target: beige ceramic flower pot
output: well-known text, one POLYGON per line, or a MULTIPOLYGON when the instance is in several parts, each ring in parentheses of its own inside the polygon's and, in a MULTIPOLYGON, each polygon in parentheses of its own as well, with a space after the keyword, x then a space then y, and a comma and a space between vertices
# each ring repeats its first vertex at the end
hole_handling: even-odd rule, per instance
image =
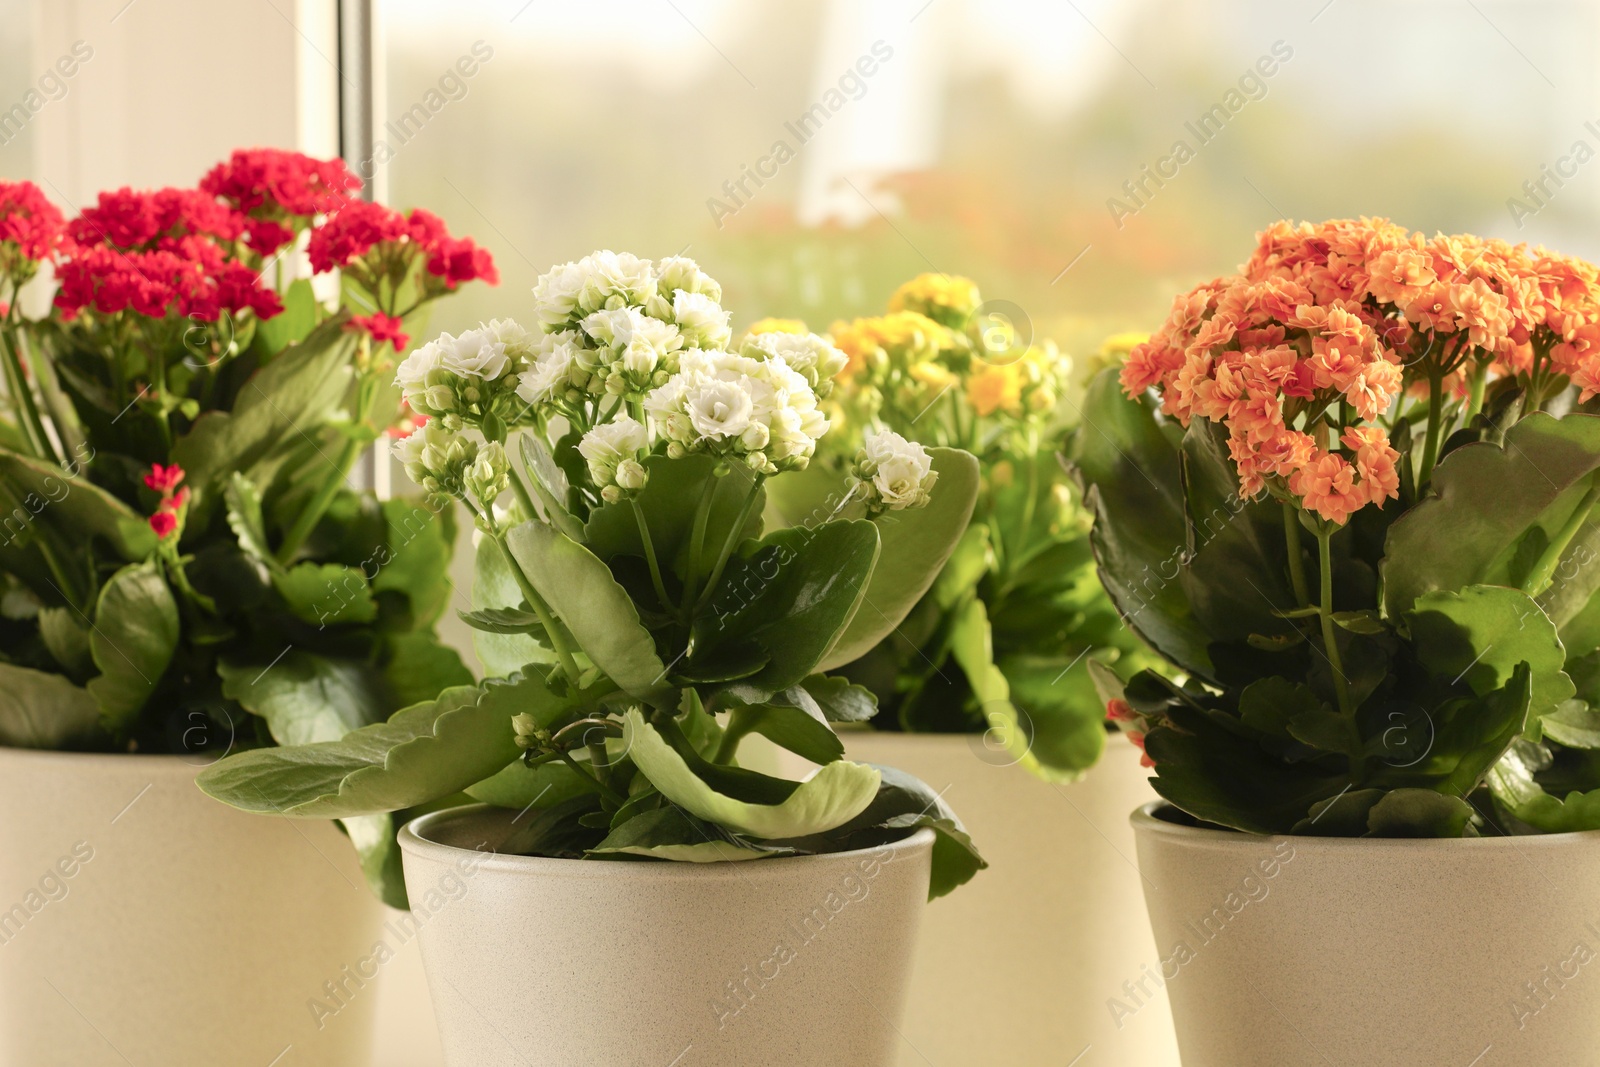
POLYGON ((349 842, 329 823, 270 819, 234 811, 204 796, 192 782, 199 765, 181 757, 69 754, 0 749, 0 948, 0 1064, 4 1067, 268 1067, 357 1067, 368 1062, 375 994, 353 969, 371 952, 383 912, 367 891, 349 842), (336 1008, 319 1014, 309 1007, 317 999, 336 1008), (336 1001, 325 982, 343 990, 336 1001))
POLYGON ((1509 838, 1430 840, 1263 837, 1179 825, 1157 817, 1163 805, 1149 804, 1132 815, 1149 909, 1185 1067, 1592 1067, 1600 1063, 1600 832, 1509 838))
POLYGON ((401 830, 408 895, 429 916, 421 931, 422 950, 449 1067, 814 1067, 819 1064, 891 1066, 913 949, 927 891, 932 835, 928 830, 883 848, 830 855, 715 864, 580 861, 493 855, 512 828, 516 813, 472 806, 424 816, 401 830))
POLYGON ((1136 749, 1119 734, 1110 737, 1102 760, 1076 783, 1057 786, 1041 781, 978 736, 851 731, 842 733, 848 759, 897 767, 923 779, 956 810, 990 865, 970 883, 929 906, 919 946, 898 1063, 903 1067, 964 1067, 993 1064, 1008 1067, 1062 1067, 1081 1055, 1075 1067, 1176 1067, 1178 1060, 1169 1011, 1159 990, 1143 1011, 1121 1011, 1125 983, 1136 982, 1158 963, 1154 943, 1136 911, 1141 888, 1126 811, 1155 797, 1136 749))

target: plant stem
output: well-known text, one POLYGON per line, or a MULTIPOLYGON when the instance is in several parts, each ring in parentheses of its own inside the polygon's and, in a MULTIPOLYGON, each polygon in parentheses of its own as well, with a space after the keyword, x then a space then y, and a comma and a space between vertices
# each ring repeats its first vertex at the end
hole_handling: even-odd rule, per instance
POLYGON ((1443 420, 1443 385, 1441 377, 1436 369, 1430 372, 1430 386, 1428 428, 1422 463, 1417 483, 1419 491, 1427 486, 1437 459, 1443 420))
POLYGON ((350 438, 344 444, 334 465, 334 470, 300 514, 275 553, 278 563, 287 565, 323 516, 340 488, 344 486, 350 472, 364 447, 362 442, 350 438))
POLYGON ((744 709, 737 708, 731 712, 728 725, 725 729, 712 759, 713 763, 726 764, 732 760, 740 743, 750 732, 750 721, 744 709))
POLYGON ((1468 423, 1481 413, 1485 396, 1488 366, 1487 361, 1480 361, 1474 368, 1470 381, 1470 398, 1466 418, 1468 423))
POLYGON ((758 474, 753 479, 735 523, 730 529, 703 590, 694 605, 694 612, 702 610, 713 597, 731 554, 738 543, 751 511, 759 495, 759 491, 765 476, 758 474))
POLYGON ((1341 713, 1348 717, 1354 716, 1354 712, 1336 638, 1336 625, 1333 620, 1332 565, 1330 542, 1332 530, 1324 523, 1319 527, 1317 535, 1319 548, 1320 580, 1320 595, 1318 609, 1324 646, 1333 673, 1336 692, 1341 713))
POLYGON ((1288 502, 1282 502, 1282 514, 1290 576, 1298 607, 1307 607, 1310 601, 1301 548, 1298 510, 1288 502))
POLYGON ((584 769, 569 753, 562 751, 558 757, 579 776, 594 786, 595 790, 611 800, 618 805, 625 803, 626 799, 594 774, 584 769))
POLYGON ((1546 592, 1553 582, 1554 574, 1565 551, 1589 517, 1600 497, 1600 477, 1591 475, 1591 486, 1567 520, 1547 546, 1533 566, 1523 584, 1523 591, 1531 597, 1537 597, 1546 592))
POLYGON ((511 551, 504 535, 496 529, 492 535, 525 598, 544 628, 564 672, 572 684, 577 685, 581 673, 565 640, 560 633, 549 607, 535 589, 511 551))
POLYGON ((665 589, 662 575, 649 528, 637 498, 633 497, 631 503, 641 537, 655 593, 663 609, 670 612, 672 605, 665 589))
POLYGON ((21 365, 16 343, 16 336, 10 329, 0 331, 0 349, 4 356, 4 367, 7 389, 18 412, 20 427, 35 457, 52 461, 56 459, 32 393, 21 365))
POLYGON ((715 473, 706 483, 697 507, 691 536, 689 566, 682 610, 686 624, 696 602, 699 586, 699 569, 709 511, 718 481, 715 473))
MULTIPOLYGON (((507 466, 509 471, 511 486, 524 512, 524 520, 533 520, 539 518, 541 513, 536 507, 530 491, 522 476, 517 469, 515 463, 510 461, 508 456, 507 466)), ((493 501, 485 502, 485 508, 492 508, 493 501)))

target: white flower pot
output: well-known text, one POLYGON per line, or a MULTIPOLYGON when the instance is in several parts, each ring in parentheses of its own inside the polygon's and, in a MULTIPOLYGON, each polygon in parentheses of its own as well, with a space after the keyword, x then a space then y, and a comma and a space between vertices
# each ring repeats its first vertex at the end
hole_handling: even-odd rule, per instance
POLYGON ((1132 814, 1148 906, 1186 1067, 1326 1067, 1330 1064, 1384 1067, 1595 1067, 1600 1056, 1600 832, 1486 839, 1360 839, 1258 836, 1178 825, 1156 815, 1163 805, 1150 804, 1132 814))
POLYGON ((199 757, 67 754, 0 748, 0 959, 0 1064, 4 1067, 204 1067, 316 1065, 346 1067, 368 1063, 374 994, 365 979, 348 971, 371 952, 383 911, 367 891, 350 845, 331 823, 281 820, 240 813, 205 797, 194 784, 199 757), (330 1004, 329 981, 344 988, 337 1010, 320 1016, 309 1007, 317 997, 330 1004))
POLYGON ((1158 964, 1154 943, 1136 912, 1140 886, 1127 810, 1154 797, 1136 749, 1120 735, 1109 736, 1105 755, 1080 781, 1058 787, 1040 780, 985 744, 983 735, 915 734, 882 731, 844 731, 847 759, 898 767, 927 781, 959 814, 990 867, 951 895, 930 904, 919 945, 898 1063, 903 1067, 963 1067, 992 1064, 1008 1067, 1062 1067, 1082 1055, 1076 1066, 1176 1067, 1178 1059, 1170 1016, 1159 990, 1141 1011, 1119 1010, 1125 983, 1135 983, 1158 964))
POLYGON ((421 944, 448 1067, 627 1067, 814 1067, 818 1064, 883 1067, 893 1064, 909 966, 927 891, 932 834, 927 830, 877 850, 717 864, 567 860, 492 854, 512 828, 516 813, 477 806, 424 815, 401 830, 407 886, 413 909, 423 916, 421 944))

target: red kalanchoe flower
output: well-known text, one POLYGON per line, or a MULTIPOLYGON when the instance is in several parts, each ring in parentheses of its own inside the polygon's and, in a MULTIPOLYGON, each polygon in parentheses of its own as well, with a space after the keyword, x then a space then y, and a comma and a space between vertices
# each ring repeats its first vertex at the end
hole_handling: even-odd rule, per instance
POLYGON ((1140 766, 1153 768, 1155 763, 1145 750, 1145 734, 1141 732, 1129 731, 1126 736, 1141 752, 1140 766))
POLYGON ((1107 704, 1107 710, 1106 717, 1108 721, 1120 723, 1127 723, 1135 721, 1137 716, 1130 704, 1124 699, 1112 699, 1107 704))
POLYGON ((243 221, 239 215, 210 196, 193 189, 166 188, 153 191, 136 191, 126 187, 119 190, 101 193, 95 205, 85 208, 68 225, 68 235, 82 245, 105 243, 123 249, 171 249, 172 242, 186 237, 203 236, 232 242, 243 232, 243 221))
POLYGON ((162 494, 164 498, 169 497, 185 478, 185 471, 176 464, 165 466, 156 462, 143 480, 146 487, 162 494))
POLYGON ((380 204, 357 200, 348 202, 312 231, 307 250, 314 271, 320 273, 347 266, 368 253, 377 245, 384 242, 398 243, 410 236, 406 220, 398 213, 380 204))
POLYGON ((176 531, 178 524, 178 516, 173 512, 161 509, 149 517, 148 522, 151 529, 159 538, 164 540, 172 535, 176 531))
POLYGON ((408 403, 403 398, 400 402, 400 414, 397 422, 386 431, 387 436, 396 440, 404 439, 423 427, 429 422, 429 416, 413 411, 408 403))
POLYGON ((257 218, 285 215, 304 218, 329 212, 340 206, 361 187, 361 181, 349 171, 342 160, 320 160, 295 152, 266 148, 235 150, 227 161, 216 165, 202 180, 200 189, 226 201, 235 209, 257 218))
MULTIPOLYGON (((24 259, 37 261, 47 258, 59 245, 64 231, 64 221, 61 213, 32 182, 0 182, 0 245, 14 244, 24 259)), ((0 264, 7 258, 0 252, 0 264)))
POLYGON ((253 219, 246 226, 246 245, 262 256, 269 256, 294 240, 295 233, 293 228, 271 220, 253 219))
POLYGON ((352 316, 346 328, 362 330, 369 334, 375 343, 380 344, 387 342, 391 344, 396 352, 403 350, 409 342, 409 335, 402 331, 403 323, 399 317, 391 316, 380 311, 368 316, 352 316))
POLYGON ((481 279, 492 285, 499 284, 499 275, 490 252, 476 245, 470 238, 452 238, 441 218, 421 208, 413 210, 407 218, 411 238, 428 256, 426 267, 430 274, 443 279, 447 288, 452 289, 464 282, 481 279))

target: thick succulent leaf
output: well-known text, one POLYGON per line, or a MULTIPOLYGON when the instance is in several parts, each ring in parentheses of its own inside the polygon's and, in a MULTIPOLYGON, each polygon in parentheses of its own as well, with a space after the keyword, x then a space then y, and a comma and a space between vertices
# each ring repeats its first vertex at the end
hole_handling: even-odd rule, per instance
POLYGON ((526 576, 575 639, 585 655, 622 689, 639 698, 650 699, 666 690, 666 668, 658 657, 652 637, 641 624, 635 604, 607 567, 593 552, 538 520, 520 524, 507 534, 507 543, 526 576))
MULTIPOLYGON (((1600 416, 1575 413, 1559 419, 1538 412, 1520 421, 1506 433, 1504 448, 1490 441, 1458 447, 1440 462, 1433 475, 1430 495, 1395 522, 1388 532, 1382 568, 1386 614, 1397 618, 1430 590, 1457 590, 1476 583, 1520 587, 1537 548, 1548 544, 1589 489, 1600 462, 1600 416)), ((1558 626, 1563 626, 1587 605, 1600 582, 1600 567, 1569 566, 1577 553, 1592 553, 1593 530, 1581 533, 1567 549, 1557 573, 1568 568, 1571 579, 1552 588, 1547 604, 1558 626)))
MULTIPOLYGON (((473 586, 473 607, 479 611, 521 610, 525 597, 497 543, 491 538, 483 537, 476 546, 473 586)), ((527 665, 548 663, 553 660, 552 654, 526 633, 494 633, 475 627, 472 637, 474 649, 486 677, 508 677, 527 665)))
POLYGON ((389 636, 386 641, 388 647, 382 669, 386 711, 433 699, 447 688, 473 684, 474 678, 456 650, 441 643, 433 633, 423 630, 389 636))
POLYGON ((74 608, 42 608, 37 615, 41 640, 52 657, 61 668, 76 681, 82 681, 92 674, 94 669, 90 640, 92 632, 87 622, 74 608))
POLYGON ((177 606, 165 580, 155 563, 130 564, 117 571, 101 590, 94 614, 95 622, 90 641, 92 658, 101 673, 86 685, 99 704, 108 729, 121 734, 137 716, 161 680, 176 650, 181 628, 177 606))
POLYGON ((588 851, 593 854, 630 854, 680 862, 709 863, 761 859, 793 850, 753 847, 737 843, 678 808, 664 807, 641 812, 614 829, 600 844, 588 851))
POLYGON ((63 676, 0 662, 0 745, 23 748, 58 749, 94 737, 100 725, 100 706, 92 695, 63 676))
POLYGON ((928 504, 923 508, 887 512, 873 521, 879 532, 882 549, 857 610, 816 669, 826 672, 858 659, 894 631, 932 585, 969 526, 980 485, 978 462, 972 455, 956 449, 936 448, 929 450, 938 479, 928 504))
POLYGON ((1518 590, 1501 586, 1471 585, 1457 592, 1431 591, 1419 597, 1406 619, 1419 660, 1438 677, 1465 680, 1480 697, 1503 687, 1520 662, 1531 667, 1533 684, 1530 712, 1535 718, 1554 710, 1576 692, 1572 681, 1563 668, 1567 657, 1551 621, 1532 599, 1518 590))
MULTIPOLYGON (((708 482, 714 482, 704 541, 706 554, 713 554, 725 541, 735 520, 739 517, 750 487, 751 473, 737 468, 721 477, 715 476, 716 459, 700 454, 675 459, 656 455, 643 460, 650 479, 635 498, 648 526, 653 547, 663 571, 682 580, 687 571, 695 515, 708 482)), ((632 501, 598 506, 591 514, 585 527, 586 543, 598 558, 608 561, 619 554, 644 558, 645 552, 632 501)), ((761 536, 765 487, 761 488, 739 535, 740 541, 761 536)))
POLYGON ((1489 772, 1487 783, 1496 800, 1518 820, 1545 833, 1560 833, 1600 829, 1600 789, 1584 792, 1572 791, 1562 800, 1547 793, 1534 778, 1534 770, 1523 756, 1523 745, 1517 745, 1506 753, 1489 772))
POLYGON ((227 520, 242 550, 248 555, 275 571, 279 565, 270 547, 265 527, 261 495, 249 478, 235 470, 230 474, 224 490, 227 520))
POLYGON ((759 541, 746 541, 732 557, 707 610, 695 620, 693 653, 687 660, 688 671, 704 670, 731 659, 743 663, 753 650, 767 660, 730 688, 741 702, 754 705, 818 672, 820 661, 863 600, 875 561, 880 560, 878 527, 862 520, 834 521, 815 528, 791 528, 774 532, 759 541))
POLYGON ((1030 739, 1028 768, 1048 780, 1074 779, 1098 761, 1106 743, 1105 704, 1100 700, 1088 670, 1093 654, 1051 657, 1029 656, 1003 656, 997 665, 1008 681, 1012 705, 1018 709, 1030 739))
POLYGON ((816 674, 805 679, 801 685, 822 711, 824 718, 830 722, 858 722, 870 720, 878 711, 877 697, 864 686, 853 684, 847 678, 816 674))
POLYGON ((454 504, 438 507, 421 497, 395 497, 381 503, 385 528, 385 544, 373 561, 377 569, 370 579, 373 592, 394 591, 403 593, 412 604, 412 625, 420 627, 432 625, 446 609, 453 594, 453 587, 449 573, 457 531, 454 504))
POLYGON ((1188 534, 1178 452, 1146 405, 1123 394, 1115 366, 1101 371, 1089 385, 1082 408, 1082 421, 1063 460, 1083 491, 1086 507, 1096 516, 1091 541, 1107 593, 1128 625, 1162 655, 1192 674, 1209 679, 1214 672, 1208 651, 1211 636, 1195 617, 1179 577, 1188 534))
POLYGON ((371 623, 377 616, 377 605, 370 586, 362 570, 340 564, 305 562, 273 574, 273 584, 294 616, 319 628, 348 623, 371 623))
POLYGON ((63 468, 0 448, 0 479, 14 500, 53 532, 58 543, 79 544, 94 536, 103 539, 123 562, 142 561, 154 551, 158 541, 146 518, 86 478, 69 475, 63 468))
POLYGON ((401 710, 384 723, 361 728, 334 742, 252 750, 232 755, 202 772, 196 780, 209 795, 244 810, 311 818, 336 818, 390 812, 423 804, 457 792, 500 771, 518 755, 510 718, 521 711, 552 718, 571 708, 573 700, 553 694, 537 674, 447 690, 434 701, 401 710))
POLYGON ((843 758, 844 747, 815 700, 803 688, 795 687, 775 696, 772 703, 739 709, 737 714, 743 727, 751 732, 761 734, 777 745, 819 765, 843 758), (778 703, 790 700, 794 703, 778 703))
POLYGON ((1462 797, 1419 788, 1403 788, 1388 792, 1371 807, 1367 819, 1369 836, 1407 838, 1430 837, 1459 837, 1464 835, 1474 815, 1473 807, 1462 797))
POLYGON ((278 353, 289 344, 307 336, 317 323, 318 303, 309 278, 299 278, 290 283, 283 295, 283 311, 277 316, 257 323, 255 338, 270 353, 278 353))
POLYGON ((717 791, 692 769, 682 755, 634 708, 624 715, 626 748, 639 771, 667 799, 698 818, 756 838, 775 839, 799 837, 827 832, 852 820, 871 803, 878 790, 881 774, 874 768, 842 760, 829 763, 804 782, 799 783, 780 804, 747 803, 717 791))
POLYGON ((351 731, 383 720, 384 705, 368 666, 349 660, 327 658, 294 648, 272 664, 219 662, 218 667, 224 695, 265 720, 275 742, 287 746, 338 740, 351 731))
POLYGON ((514 810, 544 809, 595 790, 593 785, 564 763, 548 763, 529 768, 518 758, 494 774, 466 788, 465 792, 476 801, 514 810))
POLYGON ((219 482, 231 471, 246 469, 298 435, 323 425, 347 393, 352 373, 349 364, 356 345, 355 335, 346 329, 343 315, 332 318, 315 329, 302 341, 287 348, 244 383, 231 412, 208 411, 173 445, 172 460, 187 471, 187 483, 195 492, 192 505, 192 527, 203 530, 209 508, 220 502, 219 482))

